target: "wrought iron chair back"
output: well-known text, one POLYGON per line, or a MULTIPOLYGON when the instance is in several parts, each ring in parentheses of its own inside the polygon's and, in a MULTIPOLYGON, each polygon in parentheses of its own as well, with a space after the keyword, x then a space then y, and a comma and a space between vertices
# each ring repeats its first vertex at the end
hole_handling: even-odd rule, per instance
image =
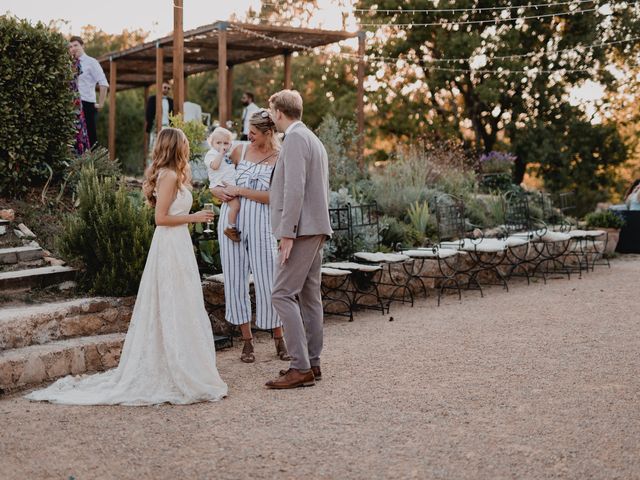
POLYGON ((348 258, 354 253, 353 240, 353 234, 351 216, 351 206, 348 204, 342 207, 330 208, 329 213, 331 227, 334 233, 331 239, 327 241, 326 257, 329 259, 336 259, 343 260, 348 258))
POLYGON ((504 223, 508 234, 531 231, 533 227, 533 223, 531 217, 527 195, 521 192, 511 191, 504 194, 504 223))
POLYGON ((368 237, 374 236, 375 240, 375 251, 379 250, 380 242, 380 230, 378 216, 378 209, 376 201, 369 204, 350 206, 351 236, 352 243, 355 242, 357 236, 360 235, 368 237))
POLYGON ((437 227, 438 243, 445 241, 463 241, 465 236, 466 228, 464 204, 461 199, 447 194, 443 194, 435 197, 435 208, 437 227))

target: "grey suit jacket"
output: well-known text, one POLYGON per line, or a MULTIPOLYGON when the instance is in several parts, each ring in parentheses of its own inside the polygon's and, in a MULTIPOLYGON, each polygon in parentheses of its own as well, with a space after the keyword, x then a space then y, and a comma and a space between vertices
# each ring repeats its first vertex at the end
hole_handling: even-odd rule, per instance
POLYGON ((329 190, 328 173, 328 157, 324 147, 316 135, 303 124, 299 123, 293 126, 290 132, 286 135, 272 179, 269 200, 273 235, 278 239, 283 237, 294 238, 301 236, 325 234, 329 236, 333 233, 330 224, 328 209, 328 194, 329 190))

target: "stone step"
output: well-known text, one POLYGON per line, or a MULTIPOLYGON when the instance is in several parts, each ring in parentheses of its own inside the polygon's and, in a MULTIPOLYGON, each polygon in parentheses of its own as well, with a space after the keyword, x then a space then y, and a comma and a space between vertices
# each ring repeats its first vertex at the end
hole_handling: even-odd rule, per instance
POLYGON ((45 256, 42 247, 24 246, 22 247, 4 248, 0 249, 0 264, 14 264, 20 262, 24 262, 41 259, 45 256))
MULTIPOLYGON (((26 347, 0 352, 0 395, 17 390, 36 386, 70 374, 76 375, 101 371, 116 367, 119 361, 126 333, 107 334, 62 340, 41 345, 31 345, 26 347)), ((231 339, 227 337, 215 337, 215 344, 216 350, 231 346, 231 339)))
POLYGON ((106 370, 118 365, 125 333, 109 334, 69 339, 40 345, 31 345, 26 347, 0 352, 0 394, 23 388, 35 386, 71 374, 80 374, 106 370))
POLYGON ((50 266, 24 270, 13 271, 0 273, 0 290, 14 290, 26 288, 42 288, 51 285, 74 279, 77 271, 73 268, 65 266, 50 266))
POLYGON ((60 302, 0 309, 0 351, 18 348, 76 337, 125 332, 127 331, 134 301, 134 297, 122 298, 100 298, 83 298, 60 302))
POLYGON ((7 226, 11 223, 8 220, 2 219, 0 217, 0 226, 7 226))

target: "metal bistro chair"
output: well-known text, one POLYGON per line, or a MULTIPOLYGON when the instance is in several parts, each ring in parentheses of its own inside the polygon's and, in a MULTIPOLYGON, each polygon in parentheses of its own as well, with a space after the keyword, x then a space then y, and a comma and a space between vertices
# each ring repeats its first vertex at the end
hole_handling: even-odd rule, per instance
POLYGON ((570 236, 562 232, 550 230, 543 220, 532 215, 530 210, 529 199, 525 192, 511 192, 505 198, 505 226, 511 237, 520 237, 528 239, 531 247, 523 264, 533 265, 532 274, 526 273, 531 277, 541 277, 545 283, 548 274, 557 273, 566 274, 570 279, 571 269, 566 266, 566 256, 571 240, 570 236))
POLYGON ((357 261, 354 256, 355 250, 351 205, 347 205, 340 210, 341 217, 339 235, 334 234, 331 243, 335 244, 341 242, 343 253, 343 260, 337 259, 323 264, 323 268, 335 269, 349 272, 348 290, 350 297, 352 310, 365 308, 379 310, 383 315, 389 311, 389 303, 385 303, 378 286, 382 280, 383 268, 379 263, 364 263, 357 261), (347 221, 345 226, 342 220, 346 216, 347 221))
POLYGON ((586 230, 579 227, 577 222, 571 222, 570 212, 575 211, 575 191, 559 192, 555 197, 547 195, 541 194, 543 211, 547 213, 555 207, 561 214, 561 218, 559 224, 556 229, 571 236, 572 242, 568 252, 577 259, 577 270, 580 276, 583 270, 587 272, 594 270, 595 265, 599 264, 606 265, 610 268, 610 261, 603 255, 608 241, 608 233, 603 230, 586 230))
POLYGON ((499 268, 504 262, 506 258, 507 243, 502 240, 484 237, 481 229, 468 223, 465 216, 464 204, 462 200, 454 196, 446 194, 440 194, 436 199, 436 210, 437 228, 441 247, 457 249, 466 256, 467 266, 459 270, 457 274, 467 279, 467 289, 477 289, 483 297, 482 287, 478 278, 484 274, 491 275, 495 281, 482 280, 486 284, 495 284, 500 285, 508 291, 507 279, 499 268), (466 233, 469 227, 480 233, 480 237, 467 237, 466 233))
MULTIPOLYGON (((347 316, 350 322, 353 321, 353 303, 350 291, 350 284, 352 272, 345 269, 333 268, 323 265, 321 269, 322 278, 321 289, 324 312, 331 315, 347 316), (338 311, 333 307, 337 305, 338 311)), ((331 254, 331 248, 336 246, 336 243, 350 241, 350 211, 348 206, 340 208, 333 208, 329 209, 329 213, 332 230, 334 231, 333 238, 327 242, 330 256, 331 254)))
POLYGON ((377 202, 364 205, 351 206, 351 220, 352 236, 355 245, 357 236, 369 238, 375 238, 375 252, 359 251, 353 253, 353 257, 356 261, 374 264, 382 266, 386 273, 381 276, 378 287, 381 291, 382 299, 389 305, 393 302, 409 303, 412 307, 414 303, 413 293, 410 287, 414 262, 410 257, 400 253, 388 253, 379 251, 380 231, 377 202))

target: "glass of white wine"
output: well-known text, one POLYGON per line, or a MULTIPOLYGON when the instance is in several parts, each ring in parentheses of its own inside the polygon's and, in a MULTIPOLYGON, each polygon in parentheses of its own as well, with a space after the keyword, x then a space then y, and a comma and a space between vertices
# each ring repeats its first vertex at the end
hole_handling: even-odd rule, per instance
MULTIPOLYGON (((215 212, 213 203, 204 203, 203 206, 203 210, 213 212, 215 212)), ((206 229, 202 232, 208 234, 213 233, 213 230, 210 229, 211 223, 209 222, 206 223, 206 229)))

